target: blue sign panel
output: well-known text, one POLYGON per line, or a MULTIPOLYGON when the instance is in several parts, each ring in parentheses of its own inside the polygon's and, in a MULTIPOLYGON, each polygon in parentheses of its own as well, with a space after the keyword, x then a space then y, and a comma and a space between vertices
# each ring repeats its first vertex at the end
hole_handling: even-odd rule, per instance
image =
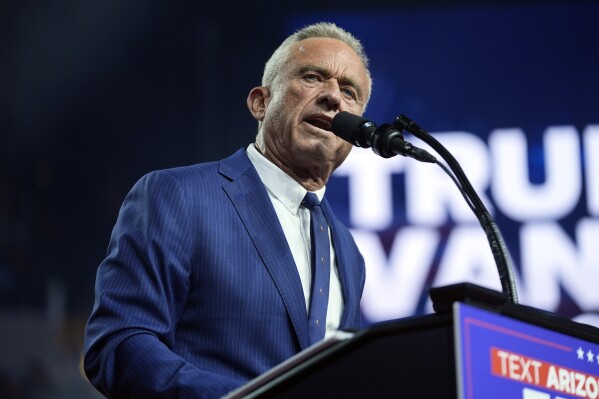
POLYGON ((554 399, 599 398, 599 344, 586 341, 461 303, 455 303, 454 317, 458 382, 458 399, 554 399))

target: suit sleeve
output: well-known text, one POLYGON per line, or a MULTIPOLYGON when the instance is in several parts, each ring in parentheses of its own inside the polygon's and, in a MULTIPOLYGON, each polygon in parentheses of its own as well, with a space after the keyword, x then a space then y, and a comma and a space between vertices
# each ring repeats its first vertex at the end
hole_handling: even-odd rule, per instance
POLYGON ((244 382, 197 368, 187 360, 173 352, 176 326, 189 292, 189 276, 194 245, 190 232, 190 219, 184 191, 167 171, 150 173, 139 180, 127 196, 122 206, 110 240, 107 256, 97 270, 94 308, 86 326, 84 368, 89 379, 102 393, 111 398, 217 398, 234 389, 244 382))

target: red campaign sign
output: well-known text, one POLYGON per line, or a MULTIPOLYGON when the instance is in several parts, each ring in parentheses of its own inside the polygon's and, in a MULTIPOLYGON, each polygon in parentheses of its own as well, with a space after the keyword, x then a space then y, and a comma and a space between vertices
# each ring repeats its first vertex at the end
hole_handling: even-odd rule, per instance
POLYGON ((540 388, 549 389, 564 394, 573 395, 582 398, 596 399, 599 395, 599 376, 593 375, 545 361, 526 356, 525 355, 493 347, 491 350, 491 371, 493 375, 533 385, 540 388))

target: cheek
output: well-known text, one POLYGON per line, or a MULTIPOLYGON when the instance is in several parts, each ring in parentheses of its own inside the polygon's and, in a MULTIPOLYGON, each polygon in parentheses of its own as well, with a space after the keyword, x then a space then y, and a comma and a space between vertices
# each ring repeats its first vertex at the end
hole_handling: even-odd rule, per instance
POLYGON ((353 145, 346 141, 342 139, 341 138, 340 152, 344 154, 345 156, 349 155, 350 152, 353 146, 353 145))
POLYGON ((362 115, 364 110, 364 107, 353 102, 353 103, 348 104, 348 112, 349 112, 356 115, 362 115))
POLYGON ((271 99, 266 111, 272 119, 280 120, 291 114, 297 106, 297 102, 294 96, 289 94, 289 92, 285 92, 284 95, 274 95, 271 99))
POLYGON ((316 98, 319 91, 317 87, 299 84, 291 84, 285 92, 284 97, 285 106, 289 109, 297 108, 297 107, 301 108, 307 104, 311 102, 316 98))
POLYGON ((282 108, 283 104, 278 97, 273 97, 270 101, 265 109, 265 122, 271 125, 275 126, 279 125, 282 113, 284 113, 282 108))

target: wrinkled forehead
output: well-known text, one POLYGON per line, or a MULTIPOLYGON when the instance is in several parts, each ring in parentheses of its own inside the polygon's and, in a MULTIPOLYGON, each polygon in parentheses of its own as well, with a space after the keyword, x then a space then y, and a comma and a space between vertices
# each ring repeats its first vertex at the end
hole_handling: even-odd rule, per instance
POLYGON ((370 87, 367 69, 354 49, 344 42, 340 40, 332 38, 308 38, 295 43, 291 46, 286 64, 292 71, 305 65, 314 65, 330 71, 332 73, 342 73, 348 78, 360 85, 365 92, 369 92, 370 87))

